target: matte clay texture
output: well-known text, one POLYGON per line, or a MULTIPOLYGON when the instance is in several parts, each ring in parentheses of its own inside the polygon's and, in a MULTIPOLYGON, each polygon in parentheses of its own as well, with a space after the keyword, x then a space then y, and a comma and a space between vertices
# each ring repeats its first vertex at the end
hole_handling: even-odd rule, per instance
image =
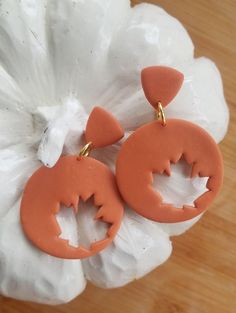
POLYGON ((152 66, 146 68, 142 70, 141 75, 142 86, 147 99, 154 108, 157 108, 157 102, 161 102, 162 106, 164 107, 174 99, 182 85, 184 79, 184 75, 180 72, 174 69, 169 67, 159 66, 152 66))
POLYGON ((123 214, 123 206, 118 193, 114 177, 109 168, 97 160, 87 157, 66 156, 59 159, 58 163, 52 168, 42 167, 34 173, 27 183, 23 196, 21 204, 21 219, 24 231, 29 240, 33 242, 36 246, 45 252, 53 256, 70 259, 77 258, 84 258, 95 254, 109 245, 119 229, 123 214), (60 204, 68 207, 73 206, 76 212, 77 210, 80 196, 85 201, 94 195, 95 205, 99 208, 95 217, 105 222, 111 224, 107 234, 107 238, 92 243, 89 250, 82 246, 74 247, 69 245, 67 240, 59 238, 61 232, 56 220, 55 215, 60 211, 60 204))
POLYGON ((194 218, 205 210, 213 200, 218 192, 222 184, 223 168, 222 158, 219 150, 216 144, 206 131, 191 123, 183 120, 169 119, 165 127, 158 121, 150 123, 140 128, 129 137, 122 147, 118 157, 116 169, 116 175, 119 189, 124 199, 128 204, 132 208, 138 213, 147 218, 158 222, 171 223, 179 222, 194 218), (170 170, 170 162, 177 163, 183 156, 187 163, 192 165, 191 177, 199 176, 204 177, 209 177, 207 184, 208 191, 196 199, 194 203, 195 207, 183 205, 183 208, 177 208, 170 204, 164 203, 161 195, 152 188, 153 179, 152 174, 155 173, 171 175, 170 170))
POLYGON ((91 113, 88 120, 85 133, 85 137, 87 142, 91 142, 93 148, 99 148, 110 145, 120 140, 124 135, 124 131, 116 119, 107 111, 100 107, 95 107, 91 113))

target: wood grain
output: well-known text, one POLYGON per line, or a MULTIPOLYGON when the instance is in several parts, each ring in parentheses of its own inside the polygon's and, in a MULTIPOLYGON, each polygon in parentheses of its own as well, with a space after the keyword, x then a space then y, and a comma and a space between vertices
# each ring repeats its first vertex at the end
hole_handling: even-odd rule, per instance
MULTIPOLYGON (((26 313, 31 312, 38 313, 42 312, 49 313, 59 312, 64 313, 72 313, 76 312, 87 313, 101 313, 108 312, 112 313, 125 312, 134 313, 153 312, 170 313, 184 312, 193 313, 236 313, 236 273, 235 269, 236 261, 236 161, 236 15, 236 0, 194 0, 156 0, 146 2, 158 4, 181 21, 190 33, 196 48, 196 56, 204 55, 215 61, 222 73, 226 97, 231 110, 231 122, 228 134, 221 146, 225 162, 225 177, 223 191, 209 211, 199 223, 184 235, 173 239, 174 251, 169 261, 142 279, 123 288, 114 290, 103 290, 90 285, 82 295, 67 305, 53 307, 21 302, 5 298, 0 298, 0 313, 26 313)), ((131 1, 135 4, 143 1, 131 1)))

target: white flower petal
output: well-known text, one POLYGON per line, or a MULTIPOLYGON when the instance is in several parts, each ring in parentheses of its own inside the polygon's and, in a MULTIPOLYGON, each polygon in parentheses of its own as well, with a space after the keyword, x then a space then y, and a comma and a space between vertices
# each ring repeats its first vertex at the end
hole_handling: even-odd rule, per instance
POLYGON ((19 111, 24 109, 25 107, 24 106, 25 100, 21 90, 20 90, 15 81, 5 70, 1 65, 0 67, 0 106, 1 110, 14 111, 19 111))
POLYGON ((206 58, 195 59, 193 62, 180 67, 180 70, 184 72, 185 78, 184 83, 180 91, 174 99, 165 110, 167 117, 185 119, 197 124, 209 132, 216 142, 221 141, 224 137, 228 128, 229 118, 229 111, 224 97, 221 77, 217 68, 213 62, 206 58))
POLYGON ((28 134, 32 134, 34 130, 33 127, 32 116, 30 115, 26 112, 13 112, 5 109, 1 110, 0 108, 0 149, 2 149, 8 147, 8 146, 17 144, 21 142, 30 142, 32 137, 28 134))
POLYGON ((20 143, 31 143, 34 130, 33 120, 32 116, 28 112, 28 104, 22 92, 17 84, 13 78, 0 66, 0 149, 1 149, 20 143))
POLYGON ((1 189, 0 198, 0 221, 3 216, 10 210, 13 205, 23 192, 24 187, 27 180, 32 174, 35 169, 39 166, 39 162, 36 159, 35 151, 31 148, 23 144, 19 144, 5 149, 0 150, 0 191, 1 189))
MULTIPOLYGON (((121 227, 116 236, 112 244, 103 251, 92 257, 82 260, 86 278, 95 284, 101 287, 108 288, 120 287, 130 282, 143 276, 167 260, 171 253, 172 249, 171 243, 167 234, 154 222, 148 220, 140 216, 131 210, 127 209, 124 216, 121 227)), ((69 239, 72 244, 82 243, 85 246, 89 246, 90 243, 104 238, 107 228, 107 224, 93 220, 97 210, 91 202, 79 205, 79 214, 77 218, 77 226, 76 221, 73 211, 68 209, 62 209, 56 218, 62 230, 61 238, 69 239)))
POLYGON ((86 284, 81 265, 80 260, 63 260, 52 257, 42 252, 29 243, 24 234, 19 219, 19 211, 20 199, 13 206, 6 216, 0 220, 0 294, 22 300, 27 300, 52 304, 58 304, 70 301, 84 290, 86 284))
MULTIPOLYGON (((181 208, 185 204, 193 205, 193 201, 207 190, 206 185, 208 178, 204 177, 196 177, 191 179, 190 176, 191 167, 183 160, 181 160, 176 164, 171 164, 171 176, 161 175, 153 175, 153 187, 156 191, 160 193, 165 203, 172 203, 176 206, 181 208)), ((176 236, 182 234, 194 225, 201 218, 203 214, 200 214, 194 218, 183 222, 173 223, 156 223, 157 227, 161 228, 165 232, 169 234, 169 236, 176 236)))
POLYGON ((45 5, 46 1, 28 0, 19 1, 11 0, 2 0, 0 8, 0 62, 11 77, 15 80, 30 104, 31 108, 51 102, 54 94, 53 92, 52 73, 50 63, 48 62, 44 36, 45 28, 45 5), (32 27, 33 23, 38 26, 32 27))
POLYGON ((88 113, 94 104, 100 89, 108 87, 105 72, 107 51, 110 43, 113 32, 122 24, 130 8, 129 1, 125 0, 113 1, 115 0, 95 0, 85 1, 79 0, 75 1, 69 0, 53 0, 48 2, 47 15, 47 27, 49 51, 55 77, 56 93, 60 98, 72 94, 80 99, 88 113))
POLYGON ((188 165, 184 159, 182 159, 176 164, 170 164, 171 175, 169 176, 162 174, 163 175, 155 174, 153 176, 153 184, 154 188, 161 194, 164 203, 172 203, 175 207, 181 208, 185 205, 193 206, 196 199, 201 195, 207 191, 206 184, 209 177, 198 177, 190 178, 192 167, 188 165))
MULTIPOLYGON (((171 243, 167 234, 157 227, 155 223, 145 219, 138 215, 134 212, 127 210, 120 229, 112 245, 93 257, 83 260, 83 267, 87 279, 99 286, 105 288, 109 288, 120 287, 134 280, 142 277, 167 260, 171 253, 172 249, 171 243)), ((86 230, 86 225, 83 231, 85 231, 89 237, 89 229, 86 230)))
POLYGON ((108 56, 108 64, 111 76, 119 86, 118 90, 122 87, 129 85, 130 91, 140 79, 140 71, 147 66, 159 64, 172 66, 171 65, 181 62, 191 61, 193 57, 193 44, 188 34, 180 22, 159 7, 148 4, 141 4, 134 7, 126 23, 113 38, 111 44, 108 56))

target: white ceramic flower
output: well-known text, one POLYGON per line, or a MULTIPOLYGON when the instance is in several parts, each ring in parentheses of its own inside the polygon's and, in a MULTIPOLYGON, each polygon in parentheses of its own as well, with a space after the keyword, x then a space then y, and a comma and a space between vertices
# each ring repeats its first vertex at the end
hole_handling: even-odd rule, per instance
MULTIPOLYGON (((192 42, 182 25, 158 6, 143 4, 131 8, 128 0, 1 0, 0 5, 0 226, 0 293, 14 298, 54 304, 70 301, 84 290, 87 279, 100 286, 109 288, 123 285, 144 275, 162 263, 169 257, 172 248, 169 236, 181 234, 195 223, 199 218, 185 222, 173 224, 160 224, 145 219, 127 208, 122 226, 113 244, 98 255, 85 260, 61 260, 45 254, 30 244, 23 234, 19 220, 19 205, 24 185, 27 179, 41 163, 53 166, 61 154, 78 152, 82 144, 80 140, 88 115, 95 104, 100 105, 113 113, 120 121, 128 134, 139 126, 153 119, 152 107, 146 102, 140 83, 140 70, 148 65, 168 65, 178 69, 184 73, 185 79, 182 89, 166 110, 166 116, 190 120, 206 129, 218 142, 224 138, 228 123, 228 110, 224 99, 220 75, 213 62, 205 58, 194 59, 192 42)), ((164 198, 179 204, 187 201, 191 203, 196 195, 204 191, 206 179, 186 180, 187 165, 181 162, 172 168, 172 177, 155 177, 154 181, 164 198)), ((104 233, 104 227, 95 224, 91 226, 93 210, 91 204, 83 210, 83 204, 77 222, 70 209, 62 209, 57 218, 63 231, 61 236, 70 238, 71 242, 90 242, 104 233)), ((112 167, 119 147, 116 145, 95 153, 97 157, 112 167)))

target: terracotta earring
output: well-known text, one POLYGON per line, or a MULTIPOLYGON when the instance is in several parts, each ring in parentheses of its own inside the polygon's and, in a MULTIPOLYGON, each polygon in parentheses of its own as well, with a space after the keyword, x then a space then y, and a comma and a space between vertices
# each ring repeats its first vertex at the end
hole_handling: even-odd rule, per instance
POLYGON ((111 115, 101 108, 96 107, 90 115, 85 132, 85 136, 87 143, 78 156, 72 155, 61 157, 53 168, 48 168, 43 166, 36 171, 27 182, 22 198, 20 210, 21 223, 26 236, 36 246, 43 251, 53 256, 66 259, 79 259, 91 256, 97 253, 109 245, 114 238, 120 226, 123 214, 123 205, 116 184, 114 175, 106 165, 88 156, 90 150, 110 145, 123 137, 124 132, 116 120, 111 115), (109 224, 109 228, 105 239, 94 242, 88 249, 82 246, 76 247, 69 245, 67 240, 59 238, 61 231, 55 217, 60 209, 60 204, 73 208, 77 212, 80 197, 84 202, 94 194, 94 201, 98 210, 95 218, 103 221, 109 224))
POLYGON ((207 132, 198 126, 188 121, 177 119, 170 119, 166 120, 163 108, 175 97, 181 87, 184 78, 183 74, 171 68, 159 66, 144 68, 141 75, 142 84, 145 95, 150 104, 154 107, 157 115, 157 120, 147 124, 136 130, 126 141, 123 145, 118 155, 116 166, 116 178, 120 192, 127 204, 138 213, 147 218, 158 222, 171 223, 185 221, 193 218, 205 211, 216 196, 222 184, 223 170, 223 164, 221 154, 215 142, 207 132), (183 157, 191 167, 191 176, 209 177, 206 186, 208 190, 194 201, 194 206, 186 205, 180 208, 175 207, 172 203, 164 203, 160 194, 153 189, 152 185, 154 173, 171 175, 170 162, 176 163, 183 157))

